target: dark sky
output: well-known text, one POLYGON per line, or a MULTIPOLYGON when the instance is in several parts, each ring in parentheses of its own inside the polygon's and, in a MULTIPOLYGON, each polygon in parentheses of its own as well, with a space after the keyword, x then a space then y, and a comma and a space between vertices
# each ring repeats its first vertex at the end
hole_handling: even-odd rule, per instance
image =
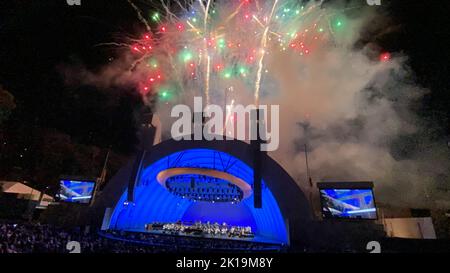
POLYGON ((66 85, 60 71, 59 66, 82 63, 92 70, 106 63, 114 54, 113 50, 103 47, 95 47, 98 43, 111 41, 121 33, 138 33, 139 23, 134 20, 134 13, 125 1, 83 1, 82 7, 69 7, 64 0, 30 1, 1 1, 0 30, 0 83, 15 96, 18 105, 10 123, 39 127, 56 128, 68 134, 81 143, 106 147, 112 144, 121 151, 127 151, 132 148, 134 137, 133 109, 139 104, 138 98, 131 96, 132 92, 108 92, 90 87, 75 87, 66 85))
MULTIPOLYGON (((142 27, 126 0, 83 0, 80 7, 68 6, 65 0, 0 0, 0 83, 16 97, 18 107, 10 121, 11 126, 25 125, 58 129, 85 144, 101 145, 105 146, 113 144, 117 149, 127 151, 134 139, 133 122, 133 111, 139 104, 139 99, 130 92, 106 92, 90 87, 73 87, 65 85, 58 69, 59 65, 82 63, 92 69, 107 63, 109 58, 114 55, 114 51, 104 47, 94 47, 99 43, 112 41, 121 34, 138 34, 142 27)), ((418 83, 432 90, 423 100, 420 111, 424 116, 437 120, 448 135, 449 129, 446 119, 450 116, 449 72, 450 60, 450 26, 449 21, 450 1, 444 0, 400 0, 392 1, 382 0, 383 4, 396 23, 401 26, 399 32, 387 36, 379 42, 387 51, 404 52, 410 57, 409 63, 415 72, 418 83)))

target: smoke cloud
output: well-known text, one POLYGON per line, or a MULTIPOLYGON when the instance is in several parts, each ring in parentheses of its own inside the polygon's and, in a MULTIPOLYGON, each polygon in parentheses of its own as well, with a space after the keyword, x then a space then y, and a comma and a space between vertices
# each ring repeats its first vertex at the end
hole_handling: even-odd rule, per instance
MULTIPOLYGON (((395 25, 375 8, 347 2, 319 5, 314 1, 304 7, 312 10, 304 25, 311 25, 314 19, 327 14, 339 14, 344 30, 329 29, 333 38, 311 46, 309 54, 300 55, 295 51, 268 50, 262 74, 260 104, 280 104, 280 148, 269 154, 286 169, 302 188, 308 189, 305 166, 305 143, 309 153, 309 163, 313 181, 374 181, 378 202, 414 207, 450 205, 444 202, 446 184, 442 181, 448 178, 449 155, 445 144, 419 116, 414 109, 421 101, 422 96, 429 91, 413 83, 413 73, 408 66, 408 57, 400 53, 393 54, 389 60, 380 61, 379 56, 382 52, 374 42, 385 33, 396 29, 395 25)), ((169 132, 173 121, 170 117, 171 106, 180 103, 192 105, 194 95, 202 95, 205 75, 200 73, 190 82, 180 76, 183 72, 172 70, 171 81, 177 80, 178 94, 171 102, 154 98, 160 94, 159 90, 142 91, 142 82, 149 77, 149 64, 137 58, 132 52, 126 51, 109 65, 96 72, 73 68, 65 71, 68 80, 101 87, 134 87, 140 91, 146 104, 159 114, 164 132, 169 132)), ((255 71, 249 71, 246 81, 234 79, 223 81, 218 73, 211 76, 211 101, 222 106, 226 99, 224 90, 233 87, 233 93, 227 96, 244 105, 253 103, 255 71)), ((164 68, 172 67, 173 61, 166 50, 154 53, 158 56, 159 65, 164 68)), ((216 10, 232 8, 226 4, 217 4, 216 10)), ((184 39, 169 36, 172 45, 184 39)), ((256 39, 253 37, 241 37, 245 39, 256 39)))

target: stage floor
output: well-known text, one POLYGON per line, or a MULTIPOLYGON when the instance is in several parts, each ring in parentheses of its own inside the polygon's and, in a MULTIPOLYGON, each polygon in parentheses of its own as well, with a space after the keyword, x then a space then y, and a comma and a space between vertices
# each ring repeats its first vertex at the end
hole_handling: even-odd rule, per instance
POLYGON ((229 237, 225 235, 215 235, 207 234, 197 235, 182 233, 175 233, 165 232, 161 230, 151 230, 153 231, 138 229, 134 229, 136 230, 126 230, 132 232, 149 233, 158 235, 177 236, 181 237, 202 238, 210 239, 225 240, 242 241, 246 242, 250 242, 270 244, 279 246, 284 244, 280 242, 263 236, 257 235, 253 237, 229 237))

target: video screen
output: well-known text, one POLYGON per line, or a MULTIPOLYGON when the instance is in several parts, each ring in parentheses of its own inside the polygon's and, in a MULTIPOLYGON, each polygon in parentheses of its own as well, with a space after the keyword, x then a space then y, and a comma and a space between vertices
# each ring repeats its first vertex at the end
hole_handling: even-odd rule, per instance
POLYGON ((322 208, 322 214, 324 218, 360 219, 377 219, 377 213, 372 189, 321 189, 320 193, 322 208))
POLYGON ((58 192, 56 196, 57 199, 63 202, 72 203, 88 204, 91 202, 95 186, 95 181, 86 181, 64 180, 60 180, 60 187, 58 192))

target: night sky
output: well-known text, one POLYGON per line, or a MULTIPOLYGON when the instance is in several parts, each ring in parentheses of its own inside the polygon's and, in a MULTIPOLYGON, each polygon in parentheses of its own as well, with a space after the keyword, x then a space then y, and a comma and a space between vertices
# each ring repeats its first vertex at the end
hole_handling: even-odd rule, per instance
MULTIPOLYGON (((66 85, 60 71, 60 66, 81 64, 93 70, 107 63, 117 53, 111 48, 94 46, 100 43, 113 41, 122 34, 138 35, 144 31, 142 24, 136 19, 135 13, 125 0, 82 0, 82 6, 68 6, 65 0, 15 0, 1 0, 0 5, 0 83, 4 88, 14 95, 17 106, 5 127, 9 137, 20 132, 25 135, 32 128, 53 128, 71 136, 74 141, 87 145, 93 145, 103 148, 111 146, 116 152, 126 154, 131 152, 135 144, 135 130, 134 113, 140 106, 139 98, 133 90, 99 90, 93 87, 66 85)), ((394 23, 400 26, 399 30, 384 37, 377 41, 386 51, 404 53, 410 57, 408 62, 415 73, 415 80, 421 85, 432 90, 424 98, 418 110, 424 118, 437 123, 444 134, 449 135, 450 127, 447 121, 450 114, 449 72, 450 60, 450 25, 449 21, 450 1, 426 0, 390 1, 382 0, 383 4, 394 23)), ((148 7, 141 5, 143 9, 148 7)))
POLYGON ((8 1, 16 3, 1 8, 0 25, 0 83, 15 96, 17 107, 10 123, 25 123, 31 126, 57 128, 84 143, 105 146, 115 143, 114 147, 125 152, 133 146, 133 133, 132 112, 138 98, 132 97, 133 92, 110 92, 87 87, 75 87, 66 85, 59 69, 61 65, 72 64, 82 64, 91 69, 104 65, 114 53, 108 48, 94 47, 99 43, 112 40, 114 35, 122 33, 139 31, 133 28, 134 14, 125 1, 113 1, 121 4, 112 5, 110 1, 87 1, 80 7, 69 7, 64 1, 53 0, 49 1, 8 1))

